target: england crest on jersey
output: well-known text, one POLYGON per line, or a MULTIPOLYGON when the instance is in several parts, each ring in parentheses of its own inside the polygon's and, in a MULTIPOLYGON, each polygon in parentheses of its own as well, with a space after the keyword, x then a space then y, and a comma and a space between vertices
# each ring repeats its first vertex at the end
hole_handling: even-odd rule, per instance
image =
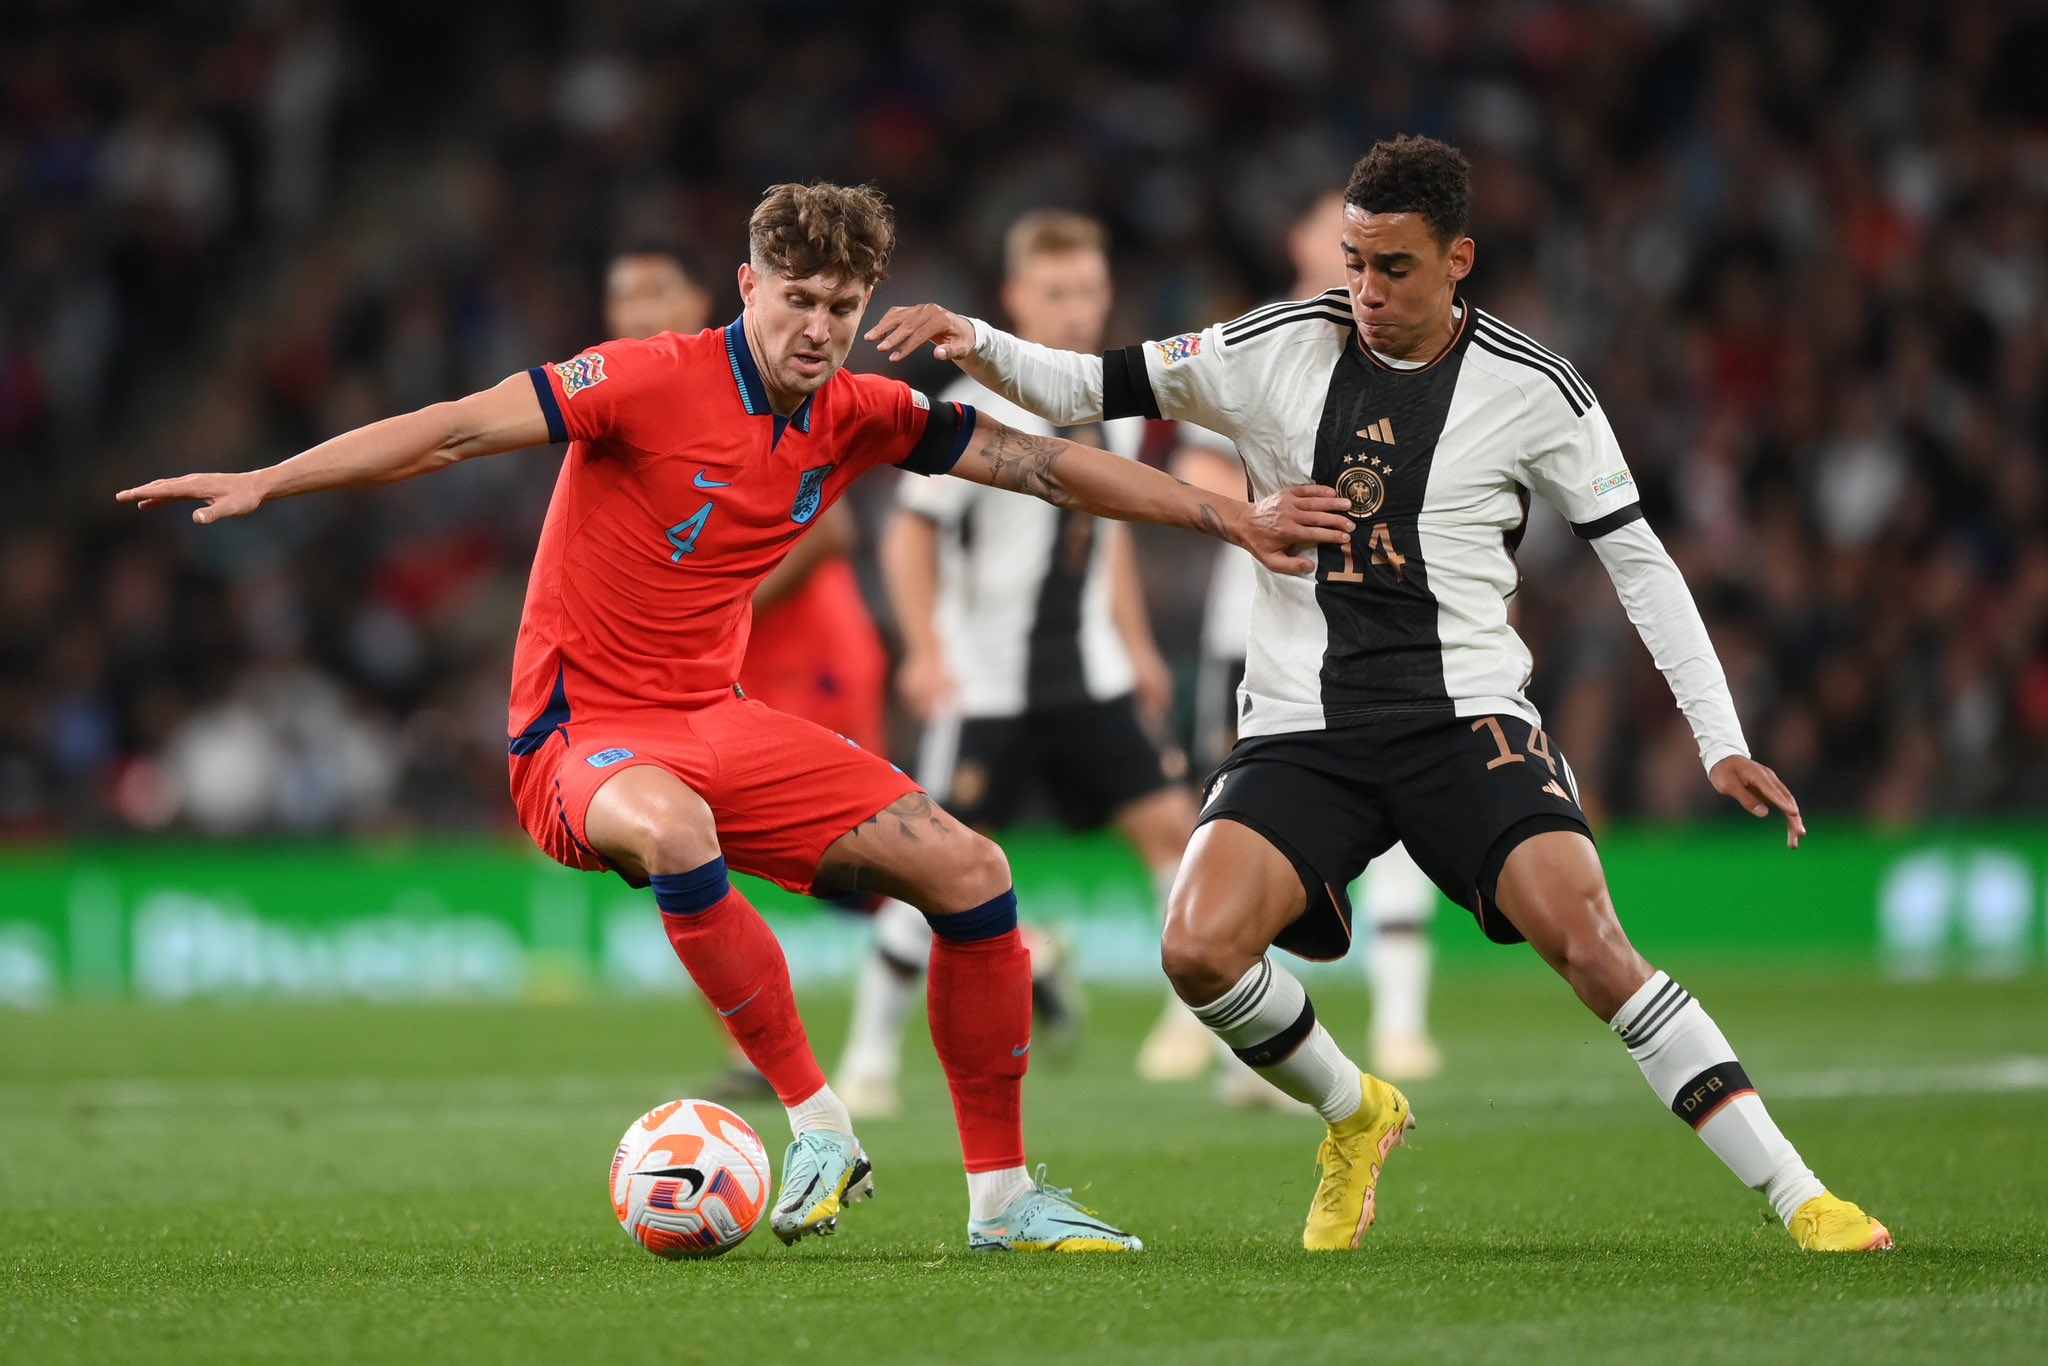
POLYGON ((799 488, 791 512, 791 520, 801 525, 807 524, 817 515, 822 503, 822 492, 826 479, 836 467, 835 463, 803 471, 799 488))

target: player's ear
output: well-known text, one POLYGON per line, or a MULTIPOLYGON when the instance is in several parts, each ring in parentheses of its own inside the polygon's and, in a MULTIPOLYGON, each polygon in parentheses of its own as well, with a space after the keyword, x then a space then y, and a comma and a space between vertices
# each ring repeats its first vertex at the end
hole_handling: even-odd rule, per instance
POLYGON ((1460 281, 1468 276, 1473 266, 1476 255, 1476 244, 1472 238, 1466 236, 1459 239, 1450 249, 1448 278, 1454 282, 1460 281))
POLYGON ((751 306, 753 296, 759 277, 749 262, 742 262, 738 268, 737 279, 743 306, 751 306))

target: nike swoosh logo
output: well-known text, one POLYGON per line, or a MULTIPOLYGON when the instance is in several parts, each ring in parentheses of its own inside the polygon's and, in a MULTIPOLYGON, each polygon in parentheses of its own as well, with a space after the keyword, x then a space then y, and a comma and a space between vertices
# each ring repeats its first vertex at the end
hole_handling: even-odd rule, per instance
POLYGON ((1013 1047, 1012 1054, 1013 1057, 1022 1057, 1026 1055, 1031 1047, 1031 1042, 1027 1040, 1025 1044, 1020 1047, 1013 1047))
POLYGON ((758 990, 742 1002, 730 1009, 719 1009, 718 1014, 724 1018, 729 1018, 745 1008, 754 999, 760 994, 758 990))
POLYGON ((694 478, 694 487, 700 490, 706 490, 729 487, 731 481, 723 481, 707 480, 704 471, 699 471, 694 478))

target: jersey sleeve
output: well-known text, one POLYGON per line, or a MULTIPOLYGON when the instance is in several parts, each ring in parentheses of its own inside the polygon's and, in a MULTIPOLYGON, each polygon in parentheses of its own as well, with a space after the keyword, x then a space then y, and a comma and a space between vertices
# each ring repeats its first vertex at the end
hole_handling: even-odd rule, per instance
POLYGON ((533 367, 527 372, 546 418, 551 441, 607 441, 636 446, 640 427, 674 418, 676 410, 676 371, 681 361, 672 341, 623 339, 606 342, 560 362, 533 367))
POLYGON ((1192 423, 1226 435, 1237 431, 1240 404, 1231 382, 1235 368, 1228 325, 1220 325, 1106 352, 1103 357, 1103 417, 1108 418, 1135 416, 1192 423))
POLYGON ((863 389, 868 411, 862 447, 865 463, 873 465, 889 464, 920 475, 934 476, 949 473, 958 461, 974 431, 977 415, 974 408, 966 404, 932 399, 919 390, 896 380, 864 375, 863 389))
POLYGON ((1590 542, 1643 518, 1639 493, 1603 409, 1595 402, 1580 409, 1559 394, 1545 391, 1535 395, 1536 408, 1527 418, 1535 434, 1526 452, 1524 470, 1529 485, 1564 515, 1576 535, 1590 542))

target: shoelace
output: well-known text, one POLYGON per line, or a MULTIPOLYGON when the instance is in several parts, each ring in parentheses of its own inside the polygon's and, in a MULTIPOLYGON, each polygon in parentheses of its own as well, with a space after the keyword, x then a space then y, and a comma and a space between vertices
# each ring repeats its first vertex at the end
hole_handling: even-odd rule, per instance
POLYGON ((1341 1144, 1333 1137, 1327 1137, 1319 1147, 1317 1165, 1322 1175, 1317 1191, 1315 1206, 1318 1211, 1334 1214, 1341 1212, 1344 1194, 1349 1184, 1343 1179, 1347 1176, 1351 1163, 1341 1144))
POLYGON ((1039 1194, 1054 1200, 1093 1218, 1100 1219, 1099 1213, 1073 1199, 1071 1188, 1060 1188, 1052 1186, 1048 1181, 1048 1164, 1041 1163, 1037 1166, 1034 1182, 1034 1190, 1039 1194))

